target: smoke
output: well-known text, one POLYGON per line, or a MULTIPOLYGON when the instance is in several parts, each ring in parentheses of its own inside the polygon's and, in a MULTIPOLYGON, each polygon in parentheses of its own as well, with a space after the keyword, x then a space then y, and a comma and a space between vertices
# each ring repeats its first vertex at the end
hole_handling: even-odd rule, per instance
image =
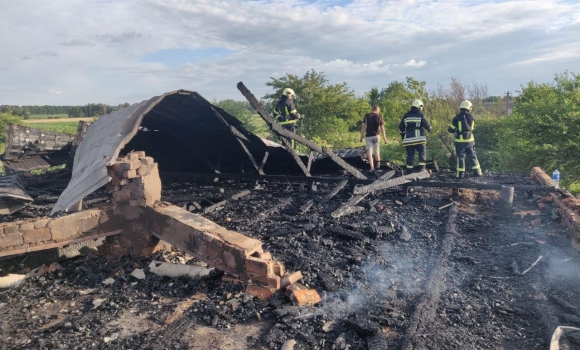
POLYGON ((416 277, 417 261, 411 256, 400 253, 392 244, 384 244, 380 249, 380 254, 372 256, 360 267, 356 270, 354 276, 344 282, 348 290, 327 294, 324 305, 319 312, 336 319, 344 318, 356 312, 384 302, 390 298, 396 298, 401 295, 415 294, 419 292, 422 286, 421 279, 416 277))

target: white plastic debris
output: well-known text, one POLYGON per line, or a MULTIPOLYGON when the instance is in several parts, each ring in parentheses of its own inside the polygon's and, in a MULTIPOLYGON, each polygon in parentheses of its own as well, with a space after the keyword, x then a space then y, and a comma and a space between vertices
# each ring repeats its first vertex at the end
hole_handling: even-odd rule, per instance
POLYGON ((0 288, 10 288, 18 286, 23 283, 27 276, 26 275, 14 274, 8 274, 7 276, 1 277, 0 278, 0 288))
POLYGON ((102 282, 103 284, 107 285, 111 285, 115 283, 115 279, 111 278, 108 278, 102 282))
POLYGON ((145 279, 145 277, 146 277, 144 272, 143 269, 135 269, 130 275, 135 278, 141 280, 145 279))
POLYGON ((149 266, 150 271, 155 274, 161 276, 165 276, 173 278, 181 276, 189 276, 193 278, 200 278, 209 274, 211 269, 198 266, 174 264, 156 261, 152 261, 149 266))
POLYGON ((564 333, 564 331, 580 331, 580 328, 564 326, 559 326, 555 330, 551 339, 550 346, 550 350, 560 350, 559 342, 560 338, 564 333))
POLYGON ((95 309, 99 307, 106 299, 94 299, 93 302, 93 309, 95 309))
POLYGON ((104 338, 104 342, 107 343, 115 340, 118 339, 118 333, 113 333, 110 337, 106 337, 104 338))

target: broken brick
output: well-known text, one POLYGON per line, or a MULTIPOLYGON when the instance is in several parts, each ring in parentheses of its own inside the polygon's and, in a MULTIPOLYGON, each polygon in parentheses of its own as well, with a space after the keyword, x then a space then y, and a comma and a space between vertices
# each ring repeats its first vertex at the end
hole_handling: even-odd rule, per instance
POLYGON ((273 288, 254 285, 248 285, 246 289, 246 294, 251 295, 258 298, 262 300, 267 300, 271 296, 273 295, 275 291, 273 288))
POLYGON ((270 252, 259 252, 258 254, 258 258, 265 260, 270 261, 272 260, 272 256, 270 252))
POLYGON ((303 278, 301 271, 297 271, 283 277, 281 281, 281 283, 282 287, 283 287, 294 284, 296 282, 303 278))
POLYGON ((277 290, 281 288, 281 280, 280 276, 262 276, 254 275, 249 277, 252 279, 250 280, 254 281, 259 282, 273 288, 277 290))
POLYGON ((273 266, 275 276, 276 275, 282 277, 285 273, 285 267, 282 262, 274 261, 273 266))
POLYGON ((18 234, 12 234, 10 235, 0 236, 0 248, 10 247, 13 246, 23 244, 23 239, 22 235, 18 234))
POLYGON ((305 290, 297 290, 292 292, 290 298, 295 305, 300 306, 314 305, 318 304, 321 300, 320 296, 316 291, 311 289, 305 290))

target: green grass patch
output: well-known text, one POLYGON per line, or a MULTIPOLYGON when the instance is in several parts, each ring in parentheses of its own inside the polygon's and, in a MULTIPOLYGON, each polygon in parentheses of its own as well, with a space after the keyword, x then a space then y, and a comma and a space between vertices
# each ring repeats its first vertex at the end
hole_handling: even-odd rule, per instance
POLYGON ((62 133, 75 134, 77 130, 78 126, 78 122, 67 122, 45 123, 34 123, 26 124, 27 127, 36 128, 43 130, 62 133))

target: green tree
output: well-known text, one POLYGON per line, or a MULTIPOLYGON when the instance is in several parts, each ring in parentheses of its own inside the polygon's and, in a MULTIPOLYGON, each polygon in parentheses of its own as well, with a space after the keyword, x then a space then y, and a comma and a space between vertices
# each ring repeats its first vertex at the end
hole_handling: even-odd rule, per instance
POLYGON ((556 75, 553 83, 546 83, 540 84, 533 81, 522 87, 521 93, 515 100, 514 112, 511 116, 503 119, 502 136, 500 140, 500 149, 505 150, 501 154, 500 165, 503 171, 523 171, 528 172, 532 166, 540 166, 549 173, 558 168, 562 174, 562 182, 563 186, 570 185, 570 190, 580 191, 580 114, 580 75, 568 72, 556 75))
POLYGON ((224 110, 229 114, 235 117, 244 124, 245 129, 255 134, 260 137, 266 138, 270 136, 269 129, 267 125, 251 106, 249 102, 233 100, 234 99, 225 99, 227 100, 213 101, 212 104, 224 110))
POLYGON ((272 112, 284 88, 291 87, 296 93, 295 103, 298 111, 305 118, 299 123, 298 132, 322 145, 333 148, 360 146, 358 142, 358 133, 363 116, 369 111, 369 103, 365 97, 357 97, 346 83, 332 84, 325 78, 324 73, 313 70, 307 72, 301 77, 289 74, 279 79, 271 78, 266 85, 272 87, 274 92, 263 97, 272 112))

